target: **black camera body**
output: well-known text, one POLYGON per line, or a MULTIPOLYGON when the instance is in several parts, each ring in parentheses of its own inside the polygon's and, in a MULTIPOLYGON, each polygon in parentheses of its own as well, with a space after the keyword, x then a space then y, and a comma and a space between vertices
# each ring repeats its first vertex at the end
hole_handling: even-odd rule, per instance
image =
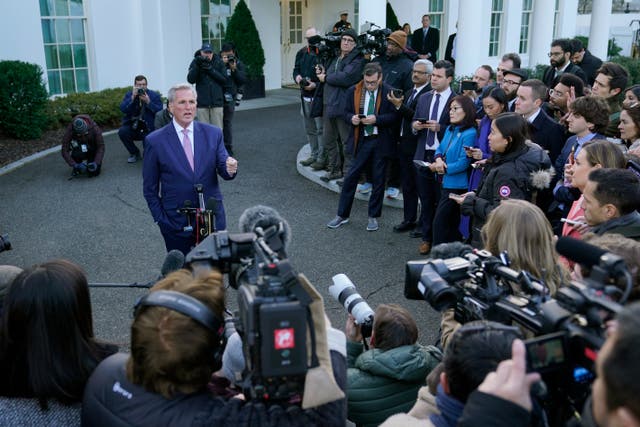
POLYGON ((364 55, 371 54, 378 56, 385 55, 387 47, 387 37, 393 32, 387 28, 378 28, 380 29, 370 30, 365 33, 359 35, 357 39, 357 47, 364 55))
POLYGON ((137 91, 136 92, 138 96, 145 95, 146 92, 144 88, 137 88, 137 91))
POLYGON ((341 38, 341 32, 329 32, 324 36, 316 35, 309 38, 308 42, 310 47, 315 49, 320 63, 327 65, 331 59, 337 56, 340 50, 341 38))
POLYGON ((552 299, 545 284, 524 271, 517 272, 486 251, 475 250, 456 257, 437 259, 409 261, 406 265, 404 294, 407 299, 424 299, 435 309, 439 311, 454 308, 456 322, 463 323, 475 320, 491 320, 506 324, 517 324, 534 339, 526 341, 530 369, 540 372, 549 392, 543 403, 544 408, 560 420, 587 399, 591 383, 595 377, 595 356, 605 341, 606 322, 621 310, 622 306, 611 300, 605 291, 606 287, 588 279, 583 282, 573 281, 560 287, 552 299))
MULTIPOLYGON (((245 367, 242 377, 242 385, 247 399, 263 401, 276 401, 294 403, 302 401, 306 374, 309 367, 309 356, 307 348, 307 335, 314 337, 313 326, 308 308, 311 298, 301 285, 295 272, 286 258, 282 258, 283 251, 277 249, 283 240, 283 229, 273 226, 265 230, 257 226, 255 233, 229 233, 225 231, 211 233, 186 256, 186 263, 190 265, 195 275, 214 266, 229 274, 230 285, 237 290, 238 308, 234 321, 237 330, 242 339, 245 367)), ((312 343, 312 353, 315 348, 312 343)))

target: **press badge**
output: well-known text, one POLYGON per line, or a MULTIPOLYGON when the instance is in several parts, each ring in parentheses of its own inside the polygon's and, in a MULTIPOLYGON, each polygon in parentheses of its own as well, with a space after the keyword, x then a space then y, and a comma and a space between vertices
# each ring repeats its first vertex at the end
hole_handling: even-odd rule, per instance
POLYGON ((81 150, 83 153, 87 153, 88 151, 87 145, 85 144, 81 144, 81 150))

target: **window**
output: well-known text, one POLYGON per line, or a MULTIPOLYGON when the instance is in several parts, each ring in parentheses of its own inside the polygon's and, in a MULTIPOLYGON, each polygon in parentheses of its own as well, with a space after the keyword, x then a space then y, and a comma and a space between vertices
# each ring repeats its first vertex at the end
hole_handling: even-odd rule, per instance
POLYGON ((528 53, 529 32, 532 12, 532 8, 533 0, 522 0, 522 10, 521 27, 519 49, 519 54, 524 54, 528 53))
POLYGON ((503 0, 492 0, 491 22, 490 29, 489 52, 489 57, 494 57, 498 55, 500 48, 500 34, 503 12, 503 0))
POLYGON ((442 29, 442 20, 444 13, 444 4, 443 0, 430 0, 429 4, 430 26, 433 26, 435 28, 442 29))
POLYGON ((44 45, 47 79, 50 95, 65 94, 79 92, 88 92, 90 87, 86 38, 86 22, 82 0, 39 0, 40 7, 41 23, 44 45))
POLYGON ((354 14, 353 18, 352 27, 354 29, 359 33, 359 27, 360 29, 359 22, 359 0, 354 0, 354 14))
POLYGON ((210 43, 215 52, 219 52, 226 35, 226 29, 232 12, 230 4, 230 0, 201 0, 201 27, 203 43, 210 43))
POLYGON ((558 27, 559 7, 559 0, 555 0, 554 18, 553 27, 553 39, 557 38, 558 31, 558 27))
POLYGON ((290 35, 289 38, 290 43, 294 44, 296 43, 298 44, 303 43, 302 24, 302 0, 289 1, 289 31, 290 35))

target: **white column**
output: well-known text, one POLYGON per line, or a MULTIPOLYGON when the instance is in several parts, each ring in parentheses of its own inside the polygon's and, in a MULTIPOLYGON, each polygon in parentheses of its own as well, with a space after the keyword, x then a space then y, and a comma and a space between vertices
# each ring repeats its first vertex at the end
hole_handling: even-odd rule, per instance
POLYGON ((498 53, 499 58, 506 53, 519 53, 519 46, 522 18, 522 1, 504 1, 503 21, 501 38, 503 42, 502 44, 502 48, 498 53))
POLYGON ((458 14, 458 27, 456 39, 456 75, 473 75, 477 67, 485 61, 488 50, 489 38, 489 31, 486 23, 490 22, 491 8, 491 0, 460 0, 458 14))
POLYGON ((588 47, 589 51, 595 56, 603 59, 607 57, 609 31, 611 19, 612 0, 593 0, 593 6, 591 16, 591 21, 588 47))
POLYGON ((532 21, 530 31, 529 67, 533 67, 537 64, 549 64, 549 59, 548 54, 553 37, 553 27, 555 4, 555 0, 534 0, 532 21))
POLYGON ((574 38, 576 34, 578 0, 559 0, 559 10, 557 26, 557 33, 559 38, 574 38))
MULTIPOLYGON (((364 25, 367 21, 374 23, 382 28, 386 28, 386 0, 361 0, 359 4, 359 22, 360 26, 364 25)), ((359 28, 355 30, 359 33, 361 32, 359 28)))

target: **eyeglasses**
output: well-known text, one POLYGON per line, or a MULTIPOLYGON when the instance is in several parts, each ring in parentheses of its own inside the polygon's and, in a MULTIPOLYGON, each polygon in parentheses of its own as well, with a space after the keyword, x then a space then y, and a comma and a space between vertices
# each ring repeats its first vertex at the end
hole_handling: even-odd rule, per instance
POLYGON ((564 52, 549 52, 548 55, 548 57, 556 57, 563 56, 564 54, 564 52))
POLYGON ((550 89, 549 92, 549 96, 552 97, 562 97, 564 94, 565 93, 554 89, 550 89))
POLYGON ((451 106, 449 110, 452 112, 455 112, 459 110, 462 110, 462 107, 460 106, 451 106))
POLYGON ((521 83, 522 82, 517 82, 513 80, 507 79, 503 79, 503 84, 507 83, 506 84, 519 86, 521 83))
POLYGON ((370 81, 368 81, 364 80, 364 85, 369 86, 376 86, 374 85, 378 84, 378 80, 370 81))

